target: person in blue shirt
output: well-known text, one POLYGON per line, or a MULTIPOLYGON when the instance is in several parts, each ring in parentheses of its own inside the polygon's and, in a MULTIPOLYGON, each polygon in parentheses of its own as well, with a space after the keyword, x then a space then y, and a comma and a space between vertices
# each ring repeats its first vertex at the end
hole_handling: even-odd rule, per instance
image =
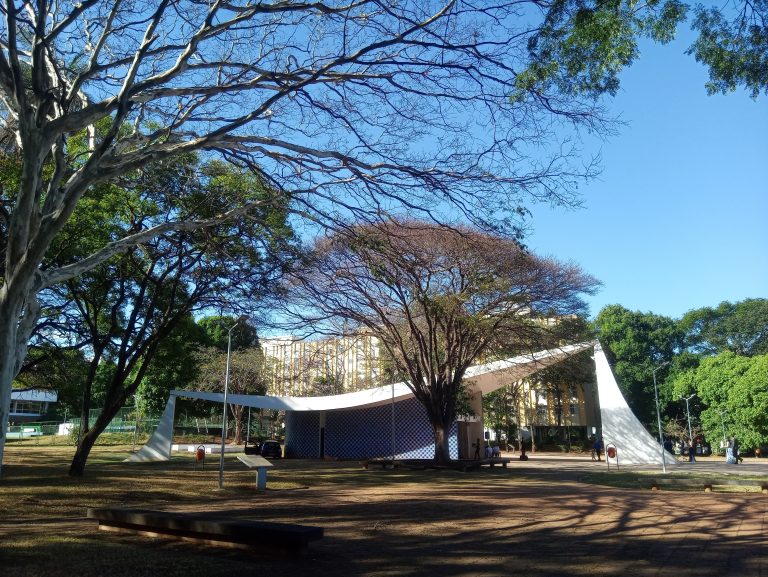
POLYGON ((603 448, 601 440, 597 437, 596 439, 593 446, 594 452, 596 456, 598 461, 601 461, 602 448, 603 448))

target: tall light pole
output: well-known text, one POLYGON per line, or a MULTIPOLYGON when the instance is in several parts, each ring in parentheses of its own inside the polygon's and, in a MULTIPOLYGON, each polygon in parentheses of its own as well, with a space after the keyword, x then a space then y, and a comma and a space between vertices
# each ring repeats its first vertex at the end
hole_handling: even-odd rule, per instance
POLYGON ((686 404, 687 419, 688 423, 689 439, 692 441, 693 440, 692 433, 690 414, 689 407, 689 402, 692 398, 696 396, 696 394, 695 393, 684 399, 686 404))
POLYGON ((652 371, 655 396, 656 407, 660 447, 663 473, 666 473, 665 456, 665 451, 663 443, 662 431, 660 415, 659 397, 656 379, 656 372, 665 366, 669 364, 669 361, 665 361, 654 369, 652 371))
POLYGON ((224 458, 226 437, 227 425, 227 407, 228 385, 230 368, 231 346, 232 331, 240 324, 245 322, 249 319, 247 315, 241 315, 233 325, 228 330, 228 340, 224 390, 223 407, 223 416, 221 436, 220 458, 219 469, 219 489, 223 489, 224 467, 224 458))

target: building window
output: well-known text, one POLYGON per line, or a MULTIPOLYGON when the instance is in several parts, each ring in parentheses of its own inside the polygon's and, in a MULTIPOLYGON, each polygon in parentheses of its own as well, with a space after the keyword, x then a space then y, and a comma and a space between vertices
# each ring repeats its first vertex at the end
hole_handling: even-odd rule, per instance
POLYGON ((38 402, 26 401, 16 401, 13 408, 11 412, 13 414, 28 414, 39 415, 43 413, 43 403, 38 402))

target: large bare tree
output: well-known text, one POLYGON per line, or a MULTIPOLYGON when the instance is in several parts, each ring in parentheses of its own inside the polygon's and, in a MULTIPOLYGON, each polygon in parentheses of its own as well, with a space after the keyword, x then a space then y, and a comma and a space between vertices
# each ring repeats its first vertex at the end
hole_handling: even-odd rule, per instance
POLYGON ((546 341, 554 318, 579 313, 586 309, 580 295, 593 292, 599 283, 576 266, 533 255, 508 238, 463 227, 448 228, 417 221, 393 221, 387 224, 359 226, 352 239, 342 234, 317 241, 312 260, 296 275, 292 313, 299 321, 296 326, 312 326, 332 333, 335 327, 356 325, 377 336, 418 400, 423 404, 434 432, 436 461, 449 461, 448 432, 456 416, 456 397, 466 370, 482 355, 496 346, 514 347, 519 351, 534 351, 546 341))
MULTIPOLYGON (((527 44, 542 18, 537 1, 385 0, 332 0, 313 2, 286 0, 80 0, 3 1, 0 12, 0 120, 6 151, 21 166, 18 182, 3 185, 0 203, 0 248, 3 252, 0 293, 0 424, 7 421, 12 380, 25 356, 27 341, 39 315, 38 292, 74 276, 159 233, 198 227, 248 212, 249 204, 231 205, 205 221, 173 220, 142 228, 94 250, 94 254, 62 267, 40 267, 52 242, 91 187, 156 161, 195 151, 221 156, 251 167, 275 189, 291 195, 300 214, 319 225, 343 224, 353 212, 358 220, 406 210, 436 219, 458 213, 478 225, 509 224, 530 199, 572 204, 575 182, 592 171, 590 162, 571 169, 572 146, 563 138, 558 121, 602 128, 591 101, 579 102, 574 94, 547 93, 515 83, 529 56, 527 44), (71 147, 73 137, 86 138, 86 146, 71 147)), ((4 427, 0 427, 0 465, 5 441, 4 427)))

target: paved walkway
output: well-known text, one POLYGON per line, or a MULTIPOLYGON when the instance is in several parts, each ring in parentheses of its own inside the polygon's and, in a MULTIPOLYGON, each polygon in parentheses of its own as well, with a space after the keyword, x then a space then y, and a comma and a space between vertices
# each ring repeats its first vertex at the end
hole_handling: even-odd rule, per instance
MULTIPOLYGON (((755 476, 765 475, 768 479, 768 458, 745 458, 742 464, 735 465, 726 463, 724 457, 717 456, 697 457, 697 461, 692 463, 680 460, 676 465, 667 465, 667 474, 692 473, 706 472, 722 475, 755 476)), ((535 464, 533 470, 549 470, 564 473, 570 471, 577 472, 592 471, 596 467, 602 467, 608 471, 608 464, 604 459, 600 462, 592 461, 589 455, 579 455, 556 453, 528 453, 529 459, 528 463, 535 464)), ((662 467, 650 465, 631 465, 623 464, 619 459, 619 470, 650 471, 657 471, 662 475, 662 467)), ((519 458, 519 453, 502 453, 504 457, 519 458)), ((610 459, 610 470, 615 470, 616 460, 610 459)))

